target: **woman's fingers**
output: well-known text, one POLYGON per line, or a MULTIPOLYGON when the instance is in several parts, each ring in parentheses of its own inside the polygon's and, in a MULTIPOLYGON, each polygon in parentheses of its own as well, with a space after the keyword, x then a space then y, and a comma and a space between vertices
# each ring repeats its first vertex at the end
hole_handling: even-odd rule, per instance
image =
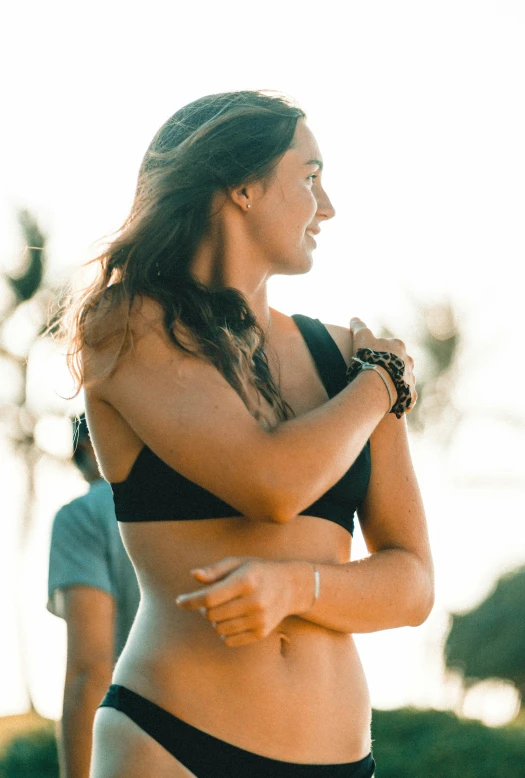
POLYGON ((363 331, 367 331, 368 330, 367 326, 364 321, 357 317, 353 317, 350 321, 350 330, 354 337, 363 331))
POLYGON ((208 620, 214 623, 218 623, 229 620, 235 619, 253 613, 257 610, 257 605, 246 597, 241 596, 224 603, 218 606, 212 607, 207 610, 205 615, 208 620))
POLYGON ((262 637, 264 629, 259 618, 254 614, 249 615, 227 620, 217 623, 213 622, 212 625, 216 633, 221 636, 229 636, 248 631, 252 631, 262 637))
POLYGON ((259 639, 255 633, 251 631, 247 631, 234 635, 226 636, 222 636, 221 638, 226 646, 231 647, 239 647, 251 644, 257 642, 259 639))
POLYGON ((213 565, 192 571, 194 575, 197 573, 202 574, 211 571, 207 580, 211 583, 205 588, 181 595, 176 600, 177 605, 188 610, 198 610, 202 608, 210 609, 234 599, 243 595, 248 595, 255 589, 255 581, 254 560, 248 557, 229 557, 213 565))
POLYGON ((227 557, 211 565, 205 567, 192 570, 191 573, 194 577, 201 581, 209 583, 220 580, 232 572, 237 569, 249 559, 248 557, 227 557))
POLYGON ((214 574, 222 575, 227 568, 231 570, 219 580, 200 590, 179 596, 176 601, 178 606, 187 610, 200 611, 227 645, 244 645, 264 638, 288 615, 290 603, 288 594, 289 578, 286 568, 287 563, 250 558, 245 562, 239 558, 232 558, 238 561, 235 563, 222 560, 215 567, 214 574))
POLYGON ((202 615, 209 621, 212 628, 227 646, 240 646, 260 640, 267 636, 271 631, 270 625, 266 623, 265 615, 263 611, 257 604, 247 597, 240 597, 216 607, 207 608, 201 608, 202 615))
POLYGON ((261 640, 271 632, 271 628, 265 623, 264 613, 246 598, 242 597, 223 605, 206 611, 202 614, 210 623, 212 628, 227 646, 231 647, 245 645, 261 640))
POLYGON ((408 354, 406 344, 401 340, 397 338, 376 338, 372 332, 360 318, 356 317, 352 317, 350 324, 350 329, 352 333, 352 343, 353 355, 355 356, 360 348, 366 348, 376 351, 393 353, 404 361, 405 367, 403 379, 410 389, 412 399, 411 408, 413 408, 417 400, 417 394, 415 390, 414 359, 408 354))
POLYGON ((175 600, 178 606, 187 610, 199 610, 203 608, 207 610, 239 597, 244 593, 243 581, 231 577, 224 581, 219 582, 203 589, 193 592, 181 595, 175 600))
POLYGON ((414 387, 414 389, 411 393, 411 397, 412 399, 410 407, 406 412, 406 413, 410 413, 413 409, 417 402, 418 397, 417 392, 414 387))
POLYGON ((389 351, 394 353, 405 361, 409 359, 404 342, 397 338, 377 338, 362 320, 357 317, 353 317, 350 321, 350 329, 353 335, 353 353, 356 354, 358 349, 363 348, 367 348, 377 351, 389 351))

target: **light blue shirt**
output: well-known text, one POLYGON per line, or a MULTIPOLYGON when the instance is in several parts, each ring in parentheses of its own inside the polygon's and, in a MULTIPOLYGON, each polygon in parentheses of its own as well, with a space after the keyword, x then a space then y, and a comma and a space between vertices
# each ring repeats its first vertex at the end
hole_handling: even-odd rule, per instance
POLYGON ((137 610, 140 595, 134 570, 121 539, 115 514, 111 486, 102 478, 91 484, 87 494, 74 500, 60 509, 54 520, 51 540, 48 585, 48 611, 64 619, 64 590, 75 585, 93 587, 109 593, 116 599, 115 639, 115 662, 123 649, 137 610))

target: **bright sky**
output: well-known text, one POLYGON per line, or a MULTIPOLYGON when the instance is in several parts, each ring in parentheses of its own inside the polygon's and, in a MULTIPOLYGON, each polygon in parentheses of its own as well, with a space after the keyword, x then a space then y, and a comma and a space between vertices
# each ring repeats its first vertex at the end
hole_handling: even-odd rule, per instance
MULTIPOLYGON (((62 280, 89 255, 91 243, 120 225, 130 205, 140 158, 157 128, 175 109, 203 94, 241 88, 273 88, 292 94, 305 108, 325 159, 324 182, 339 215, 322 229, 314 270, 305 278, 277 279, 271 286, 271 304, 289 313, 301 311, 342 325, 357 314, 373 326, 383 320, 410 345, 414 316, 411 299, 428 302, 449 294, 459 310, 465 335, 458 401, 473 417, 461 426, 447 458, 430 443, 413 441, 414 457, 427 508, 437 571, 437 604, 426 626, 358 638, 375 706, 390 707, 411 703, 445 706, 454 702, 455 689, 443 685, 439 657, 449 610, 470 608, 486 594, 501 571, 525 562, 525 459, 523 449, 525 369, 513 356, 521 344, 525 186, 525 6, 518 0, 480 0, 329 2, 202 3, 93 1, 86 5, 18 0, 3 11, 0 27, 0 67, 4 77, 0 131, 0 264, 11 270, 18 249, 13 210, 20 205, 34 209, 49 235, 52 278, 62 280), (488 414, 501 409, 514 417, 513 425, 492 422, 488 414)), ((0 715, 25 709, 13 613, 23 608, 28 661, 36 703, 44 715, 59 716, 65 649, 63 624, 44 611, 48 537, 54 511, 83 488, 77 477, 51 463, 38 474, 38 508, 19 600, 14 599, 16 517, 22 494, 20 474, 0 441, 2 512, 0 560, 2 639, 0 643, 0 715)), ((473 693, 465 709, 495 724, 509 716, 515 701, 507 688, 473 693)), ((62 379, 59 365, 42 358, 36 373, 40 404, 53 411, 63 407, 52 392, 62 379)), ((49 433, 49 446, 64 447, 63 431, 49 433)))

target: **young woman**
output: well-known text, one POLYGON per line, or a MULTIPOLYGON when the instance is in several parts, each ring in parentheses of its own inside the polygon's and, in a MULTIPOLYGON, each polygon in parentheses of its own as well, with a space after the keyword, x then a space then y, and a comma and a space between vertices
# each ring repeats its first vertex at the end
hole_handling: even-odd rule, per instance
POLYGON ((85 394, 90 430, 104 477, 112 483, 117 517, 140 584, 142 604, 95 723, 92 778, 282 776, 365 778, 372 775, 369 695, 352 634, 421 623, 431 610, 432 568, 422 503, 411 463, 402 411, 415 401, 413 363, 400 340, 378 339, 356 318, 349 330, 299 316, 291 318, 268 307, 265 282, 274 274, 300 274, 310 270, 316 235, 335 212, 322 185, 321 153, 301 111, 283 98, 254 91, 205 96, 175 113, 157 133, 142 163, 133 210, 121 232, 101 258, 100 276, 79 302, 72 330, 72 365, 85 394), (350 562, 353 519, 356 508, 370 554, 364 561, 350 562), (348 386, 346 372, 351 362, 360 369, 348 386))

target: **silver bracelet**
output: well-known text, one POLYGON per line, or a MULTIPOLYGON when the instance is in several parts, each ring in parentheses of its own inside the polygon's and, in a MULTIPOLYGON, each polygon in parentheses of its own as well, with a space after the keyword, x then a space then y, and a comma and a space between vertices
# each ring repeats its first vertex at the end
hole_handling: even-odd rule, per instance
POLYGON ((392 408, 393 404, 393 398, 391 390, 388 384, 387 380, 380 370, 376 364, 365 362, 361 360, 356 357, 353 357, 353 360, 360 363, 361 367, 361 370, 374 370, 381 378, 387 390, 389 398, 389 413, 392 408))
POLYGON ((314 596, 312 604, 309 609, 313 608, 318 599, 320 592, 320 574, 315 564, 311 563, 314 573, 314 596))

